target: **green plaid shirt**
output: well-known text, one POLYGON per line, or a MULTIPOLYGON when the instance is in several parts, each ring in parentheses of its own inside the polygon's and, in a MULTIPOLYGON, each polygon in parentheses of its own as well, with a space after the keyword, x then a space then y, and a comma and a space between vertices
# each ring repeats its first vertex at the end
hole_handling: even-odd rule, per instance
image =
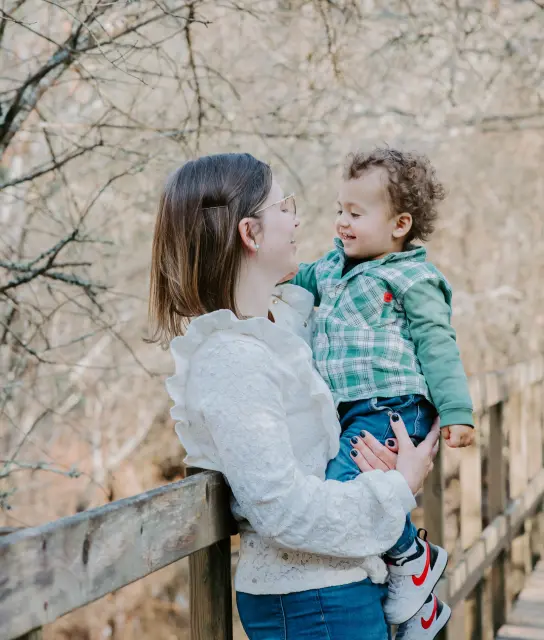
MULTIPOLYGON (((376 397, 393 397, 411 394, 420 394, 432 400, 410 330, 410 323, 403 305, 405 295, 414 285, 427 282, 443 294, 444 319, 448 325, 451 314, 451 289, 443 275, 431 264, 426 262, 426 248, 413 246, 407 251, 390 254, 380 259, 361 262, 343 276, 345 257, 342 241, 335 239, 336 249, 314 263, 300 265, 300 271, 291 282, 313 292, 317 308, 312 346, 317 369, 328 384, 337 403, 376 397)), ((470 407, 470 398, 460 403, 470 407)), ((465 408, 465 413, 470 416, 470 409, 465 408)))

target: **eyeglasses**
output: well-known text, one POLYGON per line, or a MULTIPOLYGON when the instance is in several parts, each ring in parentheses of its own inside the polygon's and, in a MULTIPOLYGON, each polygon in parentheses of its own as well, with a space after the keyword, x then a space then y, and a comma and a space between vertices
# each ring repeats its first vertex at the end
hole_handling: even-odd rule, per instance
POLYGON ((283 205, 279 208, 283 211, 291 213, 293 217, 296 216, 296 209, 295 194, 293 193, 282 199, 276 202, 270 204, 254 212, 254 215, 267 209, 278 204, 283 205))

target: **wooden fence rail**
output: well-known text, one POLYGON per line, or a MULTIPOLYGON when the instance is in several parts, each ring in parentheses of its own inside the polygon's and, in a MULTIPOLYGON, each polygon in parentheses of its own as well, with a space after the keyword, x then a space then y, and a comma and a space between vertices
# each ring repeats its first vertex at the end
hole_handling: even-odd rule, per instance
MULTIPOLYGON (((178 482, 38 527, 17 531, 0 538, 0 640, 23 638, 37 640, 41 627, 70 612, 186 556, 190 556, 191 592, 191 629, 194 640, 231 640, 232 634, 231 567, 230 536, 232 529, 227 487, 219 473, 202 472, 178 482)), ((512 602, 538 557, 542 556, 544 481, 543 457, 544 435, 544 362, 542 358, 504 370, 473 377, 470 381, 478 422, 476 446, 459 452, 443 446, 423 494, 423 521, 433 541, 446 547, 450 554, 450 568, 438 586, 441 597, 449 602, 455 612, 444 636, 449 640, 491 640, 505 620, 512 602)))

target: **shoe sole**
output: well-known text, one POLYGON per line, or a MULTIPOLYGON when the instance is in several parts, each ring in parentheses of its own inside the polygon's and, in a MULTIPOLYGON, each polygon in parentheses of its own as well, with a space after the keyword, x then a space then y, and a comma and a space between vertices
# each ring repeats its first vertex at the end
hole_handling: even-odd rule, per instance
POLYGON ((392 619, 386 616, 387 623, 391 625, 399 625, 407 621, 415 615, 423 606, 428 597, 433 591, 436 585, 444 573, 446 569, 448 561, 448 554, 442 547, 439 551, 435 566, 429 578, 429 585, 427 585, 425 591, 422 592, 423 595, 421 600, 421 604, 409 612, 411 614, 399 619, 392 619), (433 582, 433 574, 435 578, 433 582))

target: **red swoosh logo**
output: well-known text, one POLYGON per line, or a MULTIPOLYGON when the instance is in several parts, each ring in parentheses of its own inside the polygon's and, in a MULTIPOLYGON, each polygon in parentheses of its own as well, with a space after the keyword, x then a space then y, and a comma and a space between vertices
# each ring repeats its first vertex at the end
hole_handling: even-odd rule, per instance
POLYGON ((434 596, 434 606, 431 615, 428 620, 425 620, 425 618, 421 616, 421 626, 427 631, 433 622, 437 612, 437 606, 438 602, 436 596, 434 596))
POLYGON ((425 566, 423 571, 420 576, 413 575, 412 578, 414 585, 417 587, 421 586, 425 581, 427 577, 430 566, 430 550, 429 543, 425 542, 427 549, 427 554, 425 566))

